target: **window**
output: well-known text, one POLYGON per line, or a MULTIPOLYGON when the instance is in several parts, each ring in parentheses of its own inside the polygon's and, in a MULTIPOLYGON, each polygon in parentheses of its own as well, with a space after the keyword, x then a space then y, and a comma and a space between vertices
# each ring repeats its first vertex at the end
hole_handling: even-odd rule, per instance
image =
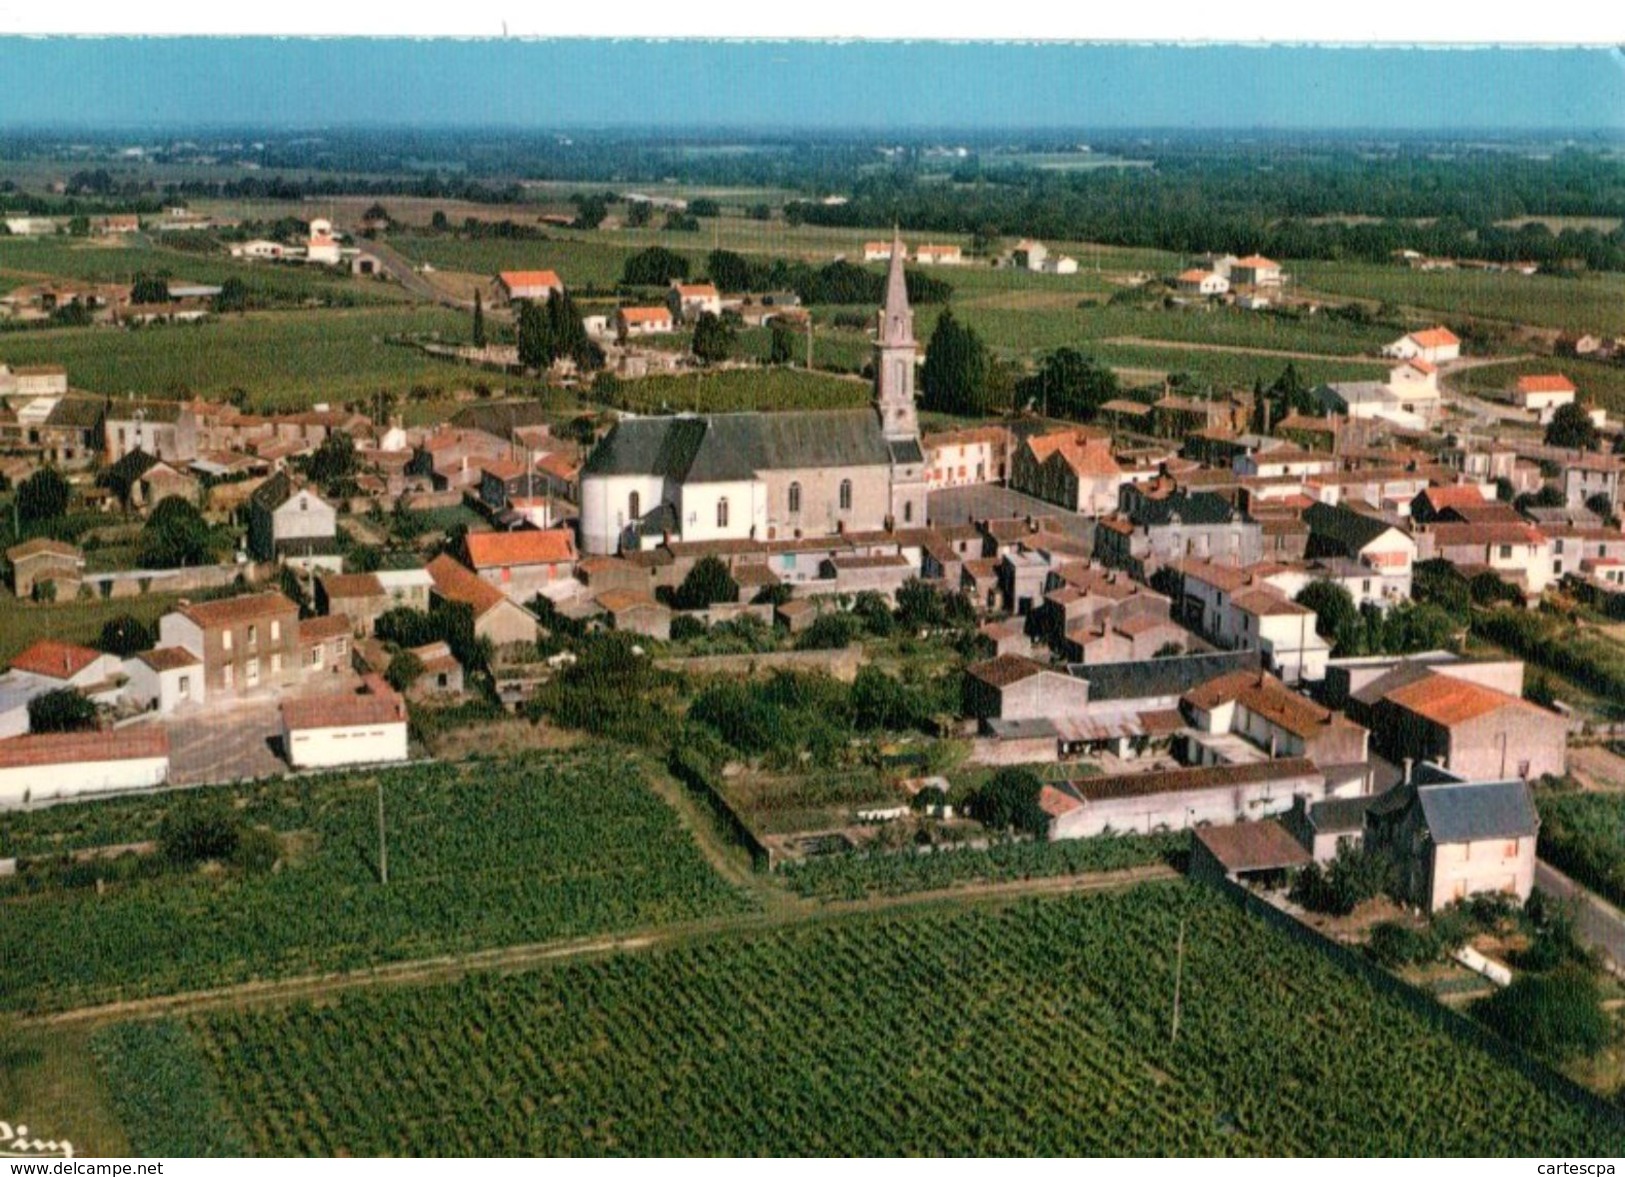
POLYGON ((234 673, 234 668, 229 662, 222 667, 222 683, 224 688, 231 689, 233 685, 234 673))
POLYGON ((799 482, 792 482, 788 489, 788 511, 792 514, 797 514, 801 511, 802 501, 802 489, 799 482))
POLYGON ((259 683, 259 659, 250 657, 245 664, 245 685, 251 689, 259 683))
POLYGON ((190 696, 190 675, 180 675, 177 681, 177 687, 178 693, 181 697, 186 698, 190 696))
POLYGON ((310 658, 310 664, 313 669, 320 669, 323 664, 323 646, 319 643, 312 648, 310 658))
POLYGON ((222 636, 222 649, 228 652, 233 649, 232 631, 228 629, 223 631, 222 636))
POLYGON ((913 520, 913 505, 911 500, 904 503, 903 518, 905 523, 911 523, 913 520))
POLYGON ((850 510, 852 505, 852 485, 850 480, 844 479, 840 482, 838 503, 840 511, 850 510))
POLYGON ((1518 843, 1515 839, 1507 842, 1503 850, 1503 858, 1516 858, 1518 855, 1518 843))
POLYGON ((1499 546, 1499 556, 1503 559, 1510 559, 1512 552, 1511 545, 1505 544, 1499 546))
POLYGON ((641 518, 640 505, 640 497, 638 492, 634 491, 629 494, 627 511, 629 519, 634 520, 641 518))
POLYGON ((303 496, 301 496, 299 509, 302 511, 308 511, 308 500, 303 496))
POLYGON ((250 624, 247 628, 247 645, 249 649, 254 649, 257 645, 257 625, 250 624))
POLYGON ((346 656, 347 646, 347 641, 345 637, 341 636, 336 640, 335 647, 336 656, 341 657, 346 656))
POLYGON ((729 505, 727 497, 723 497, 717 501, 716 516, 718 528, 726 528, 729 523, 729 505))
POLYGON ((270 640, 274 643, 281 641, 280 628, 280 621, 274 618, 270 624, 270 640))
POLYGON ((272 674, 279 674, 282 669, 282 658, 280 653, 272 653, 270 661, 270 667, 272 674))

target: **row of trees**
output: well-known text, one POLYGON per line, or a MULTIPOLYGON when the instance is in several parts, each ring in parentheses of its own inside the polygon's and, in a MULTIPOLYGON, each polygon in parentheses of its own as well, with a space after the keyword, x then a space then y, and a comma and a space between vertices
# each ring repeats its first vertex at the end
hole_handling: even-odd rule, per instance
POLYGON ((517 331, 518 359, 525 367, 540 370, 548 368, 559 359, 571 359, 583 372, 601 369, 605 359, 603 351, 588 336, 580 311, 567 291, 557 291, 541 303, 528 300, 521 303, 517 331))

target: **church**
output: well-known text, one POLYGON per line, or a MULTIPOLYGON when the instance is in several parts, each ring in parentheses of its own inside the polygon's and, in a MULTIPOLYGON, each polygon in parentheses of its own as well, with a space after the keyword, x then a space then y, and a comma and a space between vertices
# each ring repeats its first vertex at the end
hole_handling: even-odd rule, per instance
POLYGON ((621 420, 597 446, 580 472, 581 544, 586 554, 606 555, 670 540, 688 542, 730 539, 781 540, 924 525, 926 518, 926 461, 920 444, 915 399, 916 343, 903 270, 901 239, 894 244, 875 344, 875 394, 873 407, 860 410, 694 414, 621 420))

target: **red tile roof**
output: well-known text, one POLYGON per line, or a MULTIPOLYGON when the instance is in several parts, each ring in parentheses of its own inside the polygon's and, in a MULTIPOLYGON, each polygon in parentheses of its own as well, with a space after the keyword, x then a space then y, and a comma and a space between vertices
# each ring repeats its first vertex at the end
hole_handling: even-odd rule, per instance
POLYGON ((1442 326, 1411 333, 1409 337, 1418 345, 1425 348, 1435 348, 1459 345, 1461 341, 1453 332, 1442 326))
POLYGON ((1557 392, 1577 392, 1576 387, 1568 377, 1560 374, 1525 375, 1518 378, 1516 388, 1521 393, 1557 392))
POLYGON ((1308 852, 1276 820, 1197 828, 1195 836, 1229 872, 1275 870, 1308 865, 1312 860, 1308 852))
POLYGON ((482 616, 491 609, 507 600, 503 593, 448 555, 442 554, 429 563, 426 568, 434 583, 434 591, 447 600, 469 605, 474 611, 476 617, 482 616))
POLYGON ((1430 675, 1389 692, 1385 699, 1448 728, 1506 707, 1523 707, 1533 711, 1538 709, 1516 697, 1469 681, 1438 674, 1430 675))
POLYGON ((1264 671, 1240 671, 1215 678, 1186 693, 1185 700, 1205 711, 1210 711, 1223 703, 1234 701, 1280 728, 1306 738, 1335 726, 1354 727, 1350 721, 1287 688, 1279 679, 1264 671))
POLYGON ((502 271, 499 275, 501 282, 511 290, 520 287, 538 286, 562 289, 562 283, 555 271, 549 270, 529 270, 527 271, 502 271))
POLYGON ((567 563, 577 558, 572 533, 562 529, 470 533, 466 538, 469 559, 475 569, 521 565, 567 563))
POLYGON ((386 687, 383 691, 342 695, 323 695, 285 701, 280 705, 284 726, 290 731, 345 727, 358 727, 407 722, 406 708, 401 696, 386 687))
POLYGON ((1239 268, 1251 269, 1268 268, 1279 268, 1279 263, 1259 255, 1251 255, 1232 263, 1232 269, 1239 268))
POLYGON ((50 639, 44 639, 35 643, 17 655, 11 662, 11 669, 65 681, 75 676, 103 655, 98 650, 50 639))
POLYGON ((377 577, 372 572, 323 576, 318 579, 328 599, 348 599, 383 596, 385 591, 377 577))
POLYGON ((0 741, 0 769, 169 757, 168 731, 158 726, 140 726, 119 731, 58 733, 26 735, 0 741))
POLYGON ((192 666, 201 665, 200 659, 191 652, 181 647, 162 647, 139 653, 136 657, 152 669, 160 672, 181 669, 192 666))
POLYGON ((656 322, 670 322, 671 314, 668 308, 662 307, 624 307, 619 309, 618 313, 625 322, 638 324, 656 322))
POLYGON ((298 606, 280 592, 267 592, 213 601, 182 604, 176 610, 205 629, 223 627, 273 617, 297 616, 298 606))
POLYGON ((1048 672, 1049 668, 1031 659, 1011 654, 1002 654, 993 659, 969 667, 967 672, 981 681, 997 689, 1020 682, 1035 675, 1048 672))

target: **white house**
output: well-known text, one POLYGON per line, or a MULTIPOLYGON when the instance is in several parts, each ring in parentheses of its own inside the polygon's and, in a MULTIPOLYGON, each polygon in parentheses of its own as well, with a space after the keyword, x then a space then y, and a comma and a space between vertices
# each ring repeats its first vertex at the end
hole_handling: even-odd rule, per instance
POLYGON ((1273 260, 1257 255, 1252 255, 1237 260, 1231 264, 1229 278, 1233 286, 1275 287, 1282 285, 1283 280, 1281 266, 1273 260))
POLYGON ((1075 258, 1064 255, 1046 258, 1041 267, 1043 272, 1060 275, 1077 274, 1079 266, 1075 258))
POLYGON ((1012 255, 1018 265, 1024 265, 1029 271, 1043 271, 1048 254, 1047 247, 1040 242, 1024 238, 1015 245, 1012 255))
POLYGON ((670 333, 675 329, 671 311, 665 306, 653 307, 621 307, 615 313, 616 335, 622 339, 651 334, 670 333))
POLYGON ((377 677, 369 675, 366 692, 350 695, 325 695, 284 701, 280 707, 283 750, 290 764, 297 769, 404 761, 408 758, 407 715, 404 700, 377 677))
POLYGON ((524 300, 545 301, 555 292, 562 293, 564 284, 554 270, 534 270, 530 271, 503 271, 498 274, 498 286, 508 302, 512 303, 524 300))
POLYGON ((1181 273, 1176 280, 1176 287, 1181 294, 1196 296, 1211 296, 1225 294, 1230 290, 1229 279, 1215 272, 1193 269, 1181 273))
POLYGON ((11 805, 111 791, 151 787, 165 783, 169 772, 169 744, 167 730, 155 725, 140 725, 116 731, 37 734, 0 741, 0 805, 11 805))
POLYGON ((203 704, 206 700, 206 687, 203 663, 196 655, 182 647, 161 647, 156 649, 142 652, 124 661, 124 672, 127 677, 126 694, 133 702, 167 716, 186 704, 203 704))
POLYGON ((702 314, 720 315, 722 310, 721 295, 716 286, 710 283, 689 284, 673 282, 668 298, 668 304, 674 317, 686 322, 697 321, 702 314))
POLYGON ((288 254, 288 249, 281 243, 264 239, 256 239, 231 245, 230 253, 233 258, 252 260, 283 260, 288 254))
POLYGON ((924 244, 917 247, 915 254, 916 263, 920 265, 959 265, 963 263, 963 251, 960 245, 946 245, 924 244))
POLYGON ((315 218, 310 223, 310 234, 306 245, 305 256, 306 261, 316 264, 337 265, 341 258, 341 249, 333 234, 332 222, 323 218, 315 218))
POLYGON ((1560 374, 1523 375, 1517 379, 1512 400, 1517 406, 1537 414, 1541 424, 1548 424, 1559 407, 1576 402, 1577 388, 1569 378, 1560 374))
POLYGON ((865 263, 877 261, 890 261, 893 251, 893 243, 884 241, 871 241, 864 244, 864 259, 865 263))
POLYGON ((1429 329, 1408 334, 1383 349, 1383 354, 1392 358, 1405 359, 1419 358, 1433 364, 1439 364, 1459 359, 1461 352, 1461 340, 1452 332, 1441 325, 1429 329))

